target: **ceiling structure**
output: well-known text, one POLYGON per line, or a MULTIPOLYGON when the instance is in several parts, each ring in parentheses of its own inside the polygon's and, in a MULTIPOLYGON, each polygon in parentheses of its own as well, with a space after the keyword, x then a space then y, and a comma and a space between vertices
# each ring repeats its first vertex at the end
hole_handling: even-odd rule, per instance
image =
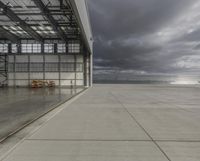
POLYGON ((71 3, 67 0, 9 0, 0 0, 0 39, 7 39, 12 41, 16 41, 22 39, 33 39, 38 41, 42 41, 45 39, 60 39, 64 41, 67 41, 71 39, 79 39, 80 37, 81 31, 78 24, 72 8, 71 3))

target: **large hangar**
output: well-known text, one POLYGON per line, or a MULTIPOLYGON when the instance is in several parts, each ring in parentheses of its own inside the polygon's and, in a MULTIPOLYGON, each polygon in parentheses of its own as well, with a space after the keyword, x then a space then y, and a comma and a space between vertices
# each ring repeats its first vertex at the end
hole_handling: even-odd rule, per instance
POLYGON ((92 35, 88 13, 86 0, 8 0, 0 0, 0 86, 29 86, 33 80, 50 80, 55 82, 56 86, 91 86, 92 82, 92 52, 93 44, 92 35))

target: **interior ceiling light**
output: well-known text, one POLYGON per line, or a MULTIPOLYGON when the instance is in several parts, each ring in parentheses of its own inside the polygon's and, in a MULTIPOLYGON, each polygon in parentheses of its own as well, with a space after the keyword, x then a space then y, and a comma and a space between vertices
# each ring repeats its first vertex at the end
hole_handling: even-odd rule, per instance
POLYGON ((10 29, 6 26, 3 26, 4 29, 8 30, 10 29))
POLYGON ((13 30, 17 30, 17 28, 13 26, 9 27, 13 30))
POLYGON ((51 34, 56 34, 56 32, 54 31, 50 31, 51 34))
POLYGON ((48 30, 52 30, 52 27, 48 26, 46 26, 47 31, 48 30))
POLYGON ((37 33, 42 34, 42 31, 36 31, 37 33))
POLYGON ((37 27, 33 26, 31 28, 35 30, 37 30, 37 27))
POLYGON ((42 26, 37 27, 41 30, 45 30, 45 28, 46 27, 42 26))

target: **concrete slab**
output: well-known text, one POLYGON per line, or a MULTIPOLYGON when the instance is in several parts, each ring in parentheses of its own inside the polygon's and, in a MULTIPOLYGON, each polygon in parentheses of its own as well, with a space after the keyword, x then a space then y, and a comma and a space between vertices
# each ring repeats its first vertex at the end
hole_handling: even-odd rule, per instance
POLYGON ((149 142, 76 142, 54 141, 26 141, 6 159, 3 161, 168 161, 165 157, 158 149, 153 143, 149 142))
POLYGON ((200 142, 158 142, 158 143, 165 152, 169 156, 172 161, 199 161, 200 159, 200 142))
POLYGON ((74 108, 69 107, 61 113, 51 120, 44 126, 35 134, 30 139, 49 139, 84 140, 150 140, 150 139, 131 117, 127 113, 124 109, 120 108, 108 108, 104 107, 100 108, 91 108, 93 107, 85 108, 80 107, 74 108))
POLYGON ((200 101, 199 97, 200 93, 199 87, 187 86, 151 85, 96 85, 90 89, 82 96, 50 120, 31 136, 25 139, 25 141, 10 153, 4 161, 58 161, 125 161, 187 161, 199 161, 200 141, 200 112, 199 107, 200 101))
POLYGON ((168 108, 162 109, 162 106, 160 109, 158 108, 139 109, 127 108, 132 115, 134 115, 134 116, 152 137, 155 140, 172 140, 176 141, 183 140, 181 141, 187 140, 185 141, 191 140, 195 140, 200 141, 200 119, 199 115, 193 114, 195 113, 184 111, 186 110, 168 108))

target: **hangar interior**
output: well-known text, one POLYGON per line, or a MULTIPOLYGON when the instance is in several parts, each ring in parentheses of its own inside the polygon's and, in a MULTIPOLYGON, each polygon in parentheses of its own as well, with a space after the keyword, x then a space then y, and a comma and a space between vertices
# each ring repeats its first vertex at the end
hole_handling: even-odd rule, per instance
POLYGON ((0 86, 19 87, 25 87, 29 86, 33 80, 51 80, 55 82, 56 86, 91 86, 92 82, 91 80, 92 70, 92 51, 91 47, 92 37, 87 35, 81 13, 87 10, 87 5, 85 1, 76 6, 76 0, 0 0, 0 86), (85 4, 84 11, 79 12, 79 6, 85 4))

